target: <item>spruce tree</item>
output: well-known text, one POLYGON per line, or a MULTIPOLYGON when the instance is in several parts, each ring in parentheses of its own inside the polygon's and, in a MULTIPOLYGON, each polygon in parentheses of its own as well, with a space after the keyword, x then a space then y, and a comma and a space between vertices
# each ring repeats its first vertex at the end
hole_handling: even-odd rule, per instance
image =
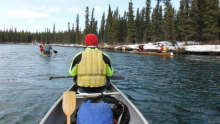
POLYGON ((98 28, 98 24, 97 20, 94 19, 93 26, 93 30, 94 34, 98 36, 98 30, 97 32, 98 28))
POLYGON ((68 22, 68 26, 67 37, 67 42, 70 43, 70 22, 68 22))
POLYGON ((85 26, 84 33, 85 35, 90 33, 89 26, 90 28, 89 21, 89 7, 87 5, 86 9, 85 14, 86 12, 85 17, 85 26))
POLYGON ((190 24, 189 15, 190 13, 189 0, 181 0, 180 3, 179 18, 179 22, 178 31, 179 29, 181 39, 186 42, 187 45, 187 42, 190 36, 191 37, 192 37, 190 33, 190 26, 191 28, 190 24))
POLYGON ((151 28, 152 30, 151 29, 152 36, 151 40, 153 41, 157 41, 157 37, 158 39, 157 34, 158 34, 157 31, 157 20, 158 22, 157 17, 157 10, 158 9, 154 8, 151 16, 152 18, 151 28))
POLYGON ((55 24, 54 22, 53 29, 53 38, 52 38, 55 44, 56 42, 56 31, 55 24))
POLYGON ((205 26, 202 31, 203 31, 203 36, 205 39, 205 40, 209 41, 213 41, 218 40, 219 31, 218 26, 219 10, 218 3, 220 2, 217 0, 206 0, 207 5, 204 15, 204 26, 205 26))
POLYGON ((106 28, 105 33, 105 42, 108 43, 112 43, 112 31, 113 33, 112 26, 112 22, 113 18, 112 20, 113 17, 112 16, 113 12, 111 10, 111 6, 109 5, 107 18, 106 21, 106 26, 105 30, 106 28))
POLYGON ((142 38, 141 29, 141 20, 142 22, 140 12, 138 7, 137 9, 135 22, 136 26, 137 37, 137 41, 138 43, 142 42, 142 38))
POLYGON ((127 40, 129 43, 133 43, 133 44, 137 42, 137 35, 136 30, 137 32, 135 23, 134 19, 133 10, 133 3, 131 2, 129 2, 129 7, 128 16, 127 31, 127 40))
POLYGON ((205 28, 204 21, 205 23, 204 17, 204 13, 205 15, 207 5, 206 0, 197 0, 198 12, 199 12, 198 15, 199 13, 198 25, 199 39, 200 41, 204 41, 203 34, 203 28, 205 28))
POLYGON ((81 35, 80 37, 79 23, 79 14, 77 14, 76 21, 76 43, 79 44, 80 44, 81 38, 80 40, 81 35))
POLYGON ((191 0, 190 3, 191 5, 189 15, 189 25, 190 23, 189 30, 190 33, 189 34, 189 39, 192 40, 198 41, 199 37, 199 30, 198 32, 199 27, 198 23, 199 19, 199 14, 197 13, 199 13, 197 4, 197 0, 191 0))
POLYGON ((162 27, 162 11, 160 10, 162 6, 160 8, 160 1, 162 0, 157 0, 157 2, 156 6, 153 10, 152 17, 151 15, 152 19, 152 22, 151 20, 152 24, 152 29, 151 27, 152 31, 152 41, 158 41, 160 38, 162 34, 161 30, 162 31, 163 30, 162 27))
POLYGON ((118 6, 114 12, 113 19, 113 23, 112 21, 113 24, 112 25, 113 33, 112 31, 113 40, 113 44, 119 43, 120 42, 119 37, 120 37, 119 33, 120 35, 119 28, 119 19, 118 15, 119 11, 118 13, 118 6))
POLYGON ((97 22, 95 20, 94 14, 95 10, 93 7, 90 21, 90 29, 89 27, 90 33, 96 34, 97 36, 97 22))
POLYGON ((164 24, 163 27, 164 25, 165 35, 165 40, 172 41, 175 39, 175 35, 174 24, 175 24, 174 17, 174 9, 173 9, 171 4, 170 1, 166 1, 165 4, 164 20, 164 24))
POLYGON ((158 16, 158 40, 160 41, 164 40, 164 38, 165 36, 164 37, 165 34, 163 26, 164 21, 163 16, 163 9, 161 4, 160 6, 158 16))
POLYGON ((146 26, 144 25, 146 25, 145 20, 145 12, 146 14, 145 10, 146 11, 145 7, 143 7, 140 13, 140 31, 141 29, 140 34, 141 32, 139 39, 140 39, 140 43, 143 43, 144 41, 144 35, 146 26))
POLYGON ((148 42, 150 42, 152 37, 152 34, 151 29, 152 31, 151 26, 151 22, 150 18, 151 8, 151 0, 146 0, 146 16, 145 14, 146 19, 146 23, 145 27, 146 25, 144 36, 144 40, 148 42))
POLYGON ((76 43, 76 36, 74 24, 73 22, 72 26, 71 33, 70 37, 71 41, 72 44, 76 43))
POLYGON ((105 26, 105 13, 103 13, 100 27, 99 34, 99 42, 104 42, 105 26))
POLYGON ((120 43, 125 43, 126 42, 127 34, 127 14, 128 13, 124 12, 124 16, 123 17, 119 17, 119 31, 120 35, 119 33, 120 37, 119 38, 121 39, 119 39, 120 43))

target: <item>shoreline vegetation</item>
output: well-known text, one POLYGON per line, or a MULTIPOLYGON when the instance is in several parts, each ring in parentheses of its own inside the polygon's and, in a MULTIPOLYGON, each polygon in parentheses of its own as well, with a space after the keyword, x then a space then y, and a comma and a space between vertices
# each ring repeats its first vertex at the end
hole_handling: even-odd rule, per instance
MULTIPOLYGON (((104 49, 117 51, 130 52, 137 50, 139 45, 144 45, 144 48, 146 52, 156 52, 161 48, 157 45, 159 44, 163 44, 168 48, 168 52, 172 52, 175 54, 182 54, 201 55, 214 55, 220 56, 220 44, 218 41, 214 42, 204 42, 200 43, 196 42, 188 41, 186 45, 186 42, 176 42, 173 46, 173 44, 167 41, 161 41, 159 42, 152 42, 140 44, 118 44, 116 45, 104 43, 100 43, 99 45, 99 49, 104 49)), ((85 45, 79 44, 50 44, 53 46, 66 47, 85 48, 85 45)), ((1 43, 2 44, 17 44, 34 45, 40 45, 40 43, 23 43, 9 42, 1 43)))

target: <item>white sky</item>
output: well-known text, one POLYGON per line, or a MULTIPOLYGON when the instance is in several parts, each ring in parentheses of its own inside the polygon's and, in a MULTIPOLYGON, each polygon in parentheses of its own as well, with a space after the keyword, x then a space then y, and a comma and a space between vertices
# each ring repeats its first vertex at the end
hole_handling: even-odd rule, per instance
MULTIPOLYGON (((91 16, 92 8, 95 8, 95 19, 98 20, 98 27, 100 26, 101 18, 104 11, 105 13, 105 18, 107 15, 109 3, 112 10, 115 10, 118 5, 120 15, 123 15, 124 11, 128 11, 128 4, 130 0, 0 0, 1 5, 0 10, 0 16, 1 14, 0 23, 0 31, 5 29, 3 28, 16 27, 18 31, 23 30, 27 30, 32 32, 36 32, 37 28, 40 32, 45 30, 45 28, 50 28, 48 29, 53 30, 53 24, 55 23, 56 27, 56 31, 63 30, 67 30, 69 21, 72 27, 73 22, 75 27, 76 17, 77 13, 79 13, 80 28, 84 30, 85 18, 85 10, 88 5, 89 11, 91 16)), ((140 11, 145 6, 146 0, 133 0, 133 4, 134 16, 138 7, 140 11)), ((171 0, 174 8, 178 11, 179 5, 179 0, 171 0)), ((151 0, 151 5, 153 9, 156 4, 156 0, 151 0)))

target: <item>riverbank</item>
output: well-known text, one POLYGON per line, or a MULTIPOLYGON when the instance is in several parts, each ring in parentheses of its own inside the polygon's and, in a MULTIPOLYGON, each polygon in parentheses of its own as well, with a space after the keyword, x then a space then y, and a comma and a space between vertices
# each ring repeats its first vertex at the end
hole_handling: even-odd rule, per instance
MULTIPOLYGON (((187 42, 187 46, 185 43, 186 42, 176 42, 175 46, 171 43, 167 41, 162 41, 160 42, 151 42, 143 44, 131 44, 117 45, 113 45, 105 43, 99 44, 99 48, 102 49, 117 50, 125 51, 132 51, 137 50, 139 45, 144 45, 144 49, 147 51, 151 52, 155 52, 159 50, 160 49, 159 44, 163 44, 168 48, 168 52, 172 52, 175 54, 183 54, 202 55, 215 55, 220 56, 220 43, 217 42, 213 43, 205 43, 191 42, 187 42)), ((77 44, 51 44, 52 46, 69 47, 83 48, 87 47, 85 45, 77 44)), ((23 43, 19 43, 20 44, 37 45, 41 45, 39 44, 23 43)), ((6 44, 19 44, 17 43, 9 42, 5 43, 6 44)))
MULTIPOLYGON (((173 47, 172 43, 165 41, 161 41, 161 42, 141 44, 136 44, 118 45, 111 45, 104 43, 106 44, 100 44, 99 47, 101 49, 119 50, 126 51, 130 51, 137 50, 139 45, 144 45, 144 49, 147 51, 154 52, 158 51, 161 48, 157 45, 161 44, 164 44, 168 49, 169 52, 173 52, 175 54, 185 54, 202 55, 220 55, 220 44, 200 44, 196 42, 188 42, 187 46, 186 44, 185 46, 185 42, 177 42, 173 47)), ((85 45, 73 44, 51 44, 55 46, 68 47, 85 47, 85 45)))

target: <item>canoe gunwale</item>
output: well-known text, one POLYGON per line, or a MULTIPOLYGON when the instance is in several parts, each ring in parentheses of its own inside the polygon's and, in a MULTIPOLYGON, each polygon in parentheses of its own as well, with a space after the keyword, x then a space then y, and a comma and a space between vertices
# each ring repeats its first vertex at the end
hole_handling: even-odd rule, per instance
MULTIPOLYGON (((57 106, 62 100, 63 99, 63 95, 61 95, 61 96, 49 110, 43 118, 39 124, 44 124, 44 123, 46 120, 57 106)), ((75 85, 73 85, 66 91, 70 91, 73 87, 75 85)))
MULTIPOLYGON (((129 106, 130 104, 135 111, 135 113, 136 111, 138 115, 141 119, 142 121, 143 119, 144 124, 148 124, 147 120, 145 118, 142 114, 136 107, 124 94, 113 84, 111 84, 120 94, 126 101, 127 102, 129 103, 129 106)), ((126 105, 128 106, 127 103, 126 105)))
MULTIPOLYGON (((139 124, 148 124, 147 120, 145 118, 142 114, 128 98, 113 84, 111 82, 111 88, 110 92, 105 93, 105 95, 109 95, 114 97, 122 102, 127 105, 131 118, 129 124, 135 123, 137 122, 139 124)), ((58 110, 57 109, 61 107, 58 107, 63 105, 61 104, 63 95, 55 102, 55 103, 50 109, 40 122, 40 124, 49 124, 50 121, 50 124, 54 117, 52 116, 55 114, 57 114, 53 112, 58 110)), ((78 101, 85 99, 89 99, 89 97, 96 97, 101 95, 101 93, 96 93, 95 96, 90 94, 76 94, 76 99, 80 100, 78 101)), ((72 90, 74 85, 73 85, 66 91, 70 91, 72 90)))
POLYGON ((160 53, 154 52, 141 52, 135 51, 132 53, 137 54, 146 55, 150 55, 163 56, 173 56, 173 52, 160 53))

